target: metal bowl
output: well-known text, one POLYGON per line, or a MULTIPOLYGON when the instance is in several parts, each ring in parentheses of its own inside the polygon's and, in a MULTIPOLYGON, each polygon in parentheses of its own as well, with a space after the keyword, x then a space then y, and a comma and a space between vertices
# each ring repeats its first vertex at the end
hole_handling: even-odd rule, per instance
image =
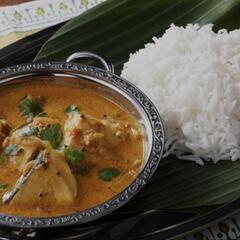
POLYGON ((56 62, 30 63, 18 65, 6 68, 0 70, 0 90, 4 92, 4 88, 10 88, 13 92, 15 87, 22 85, 38 83, 49 84, 58 84, 86 88, 96 92, 101 95, 104 96, 123 107, 137 119, 141 124, 144 137, 144 163, 139 174, 131 184, 124 190, 111 199, 93 208, 67 215, 55 217, 43 217, 39 218, 31 217, 23 217, 4 214, 0 214, 0 224, 15 227, 30 228, 60 227, 69 225, 85 223, 102 217, 112 212, 120 207, 130 200, 149 180, 157 168, 162 156, 164 141, 164 134, 163 125, 159 114, 156 108, 146 95, 134 85, 126 80, 118 76, 113 74, 113 67, 111 63, 98 55, 87 52, 79 52, 70 56, 66 62, 56 62), (90 66, 70 62, 78 58, 90 58, 100 61, 106 70, 90 66))

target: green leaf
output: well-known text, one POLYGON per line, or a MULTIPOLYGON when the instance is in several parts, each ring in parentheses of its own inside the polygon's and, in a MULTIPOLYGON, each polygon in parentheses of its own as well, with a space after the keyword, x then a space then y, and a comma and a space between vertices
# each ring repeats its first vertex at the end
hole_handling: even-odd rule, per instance
POLYGON ((74 161, 80 161, 84 160, 85 156, 84 152, 80 150, 69 148, 71 147, 65 147, 64 149, 64 153, 67 160, 74 161))
POLYGON ((240 196, 240 161, 233 162, 231 161, 222 161, 216 164, 209 162, 204 165, 206 166, 201 166, 193 162, 176 159, 174 155, 162 160, 156 173, 144 189, 137 196, 135 201, 129 203, 128 208, 129 211, 140 211, 139 204, 142 211, 152 209, 185 209, 206 206, 217 206, 233 200, 240 196))
POLYGON ((112 181, 113 176, 114 177, 116 177, 120 174, 120 170, 115 168, 108 168, 101 170, 99 173, 99 178, 104 181, 112 181))
POLYGON ((31 128, 27 125, 23 126, 22 128, 18 129, 16 133, 20 136, 23 137, 34 136, 32 135, 37 136, 39 131, 37 127, 33 127, 31 128))
POLYGON ((21 148, 16 144, 12 144, 8 146, 4 149, 4 154, 10 156, 16 156, 21 150, 21 148))
POLYGON ((35 60, 39 61, 48 60, 66 60, 67 57, 74 52, 84 50, 93 51, 106 56, 113 62, 117 73, 119 74, 122 68, 123 63, 127 61, 131 52, 134 52, 141 48, 155 36, 161 36, 172 22, 178 25, 185 25, 189 23, 197 23, 202 24, 211 23, 215 23, 215 29, 226 28, 230 30, 240 26, 240 20, 239 16, 240 8, 240 1, 238 0, 180 0, 164 0, 160 1, 152 0, 144 1, 146 0, 109 0, 89 10, 70 21, 66 24, 43 45, 35 60))
POLYGON ((27 120, 28 121, 30 120, 38 114, 42 112, 42 109, 40 104, 39 101, 36 100, 29 96, 28 96, 22 100, 19 105, 19 108, 22 114, 27 120))
POLYGON ((2 191, 8 187, 8 184, 4 184, 0 183, 0 191, 2 191))
POLYGON ((49 141, 49 142, 53 148, 55 148, 60 144, 62 137, 61 128, 60 124, 55 124, 48 126, 43 129, 39 134, 39 135, 42 140, 49 141))
POLYGON ((75 105, 71 105, 67 107, 64 112, 67 114, 70 114, 79 113, 80 111, 79 107, 75 105))

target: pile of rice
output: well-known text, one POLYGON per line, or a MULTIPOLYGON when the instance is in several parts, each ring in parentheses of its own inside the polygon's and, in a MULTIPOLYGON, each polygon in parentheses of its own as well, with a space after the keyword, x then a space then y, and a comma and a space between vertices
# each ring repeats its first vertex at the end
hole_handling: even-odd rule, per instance
POLYGON ((230 160, 234 161, 240 158, 240 30, 231 31, 221 30, 217 33, 213 32, 211 24, 203 26, 189 24, 185 28, 172 25, 161 38, 153 37, 153 43, 146 44, 144 48, 131 55, 129 61, 125 64, 121 75, 135 84, 141 89, 151 98, 158 108, 164 122, 167 137, 165 149, 165 155, 174 154, 181 159, 192 160, 199 164, 204 164, 204 160, 207 161, 211 160, 215 163, 220 160, 230 160))

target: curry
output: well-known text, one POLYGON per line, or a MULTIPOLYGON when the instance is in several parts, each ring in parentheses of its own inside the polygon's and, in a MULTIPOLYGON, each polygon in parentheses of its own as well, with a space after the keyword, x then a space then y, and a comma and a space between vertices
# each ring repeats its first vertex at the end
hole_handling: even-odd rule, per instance
POLYGON ((116 195, 127 187, 139 173, 143 160, 143 139, 140 126, 137 121, 129 112, 110 100, 89 89, 50 84, 30 84, 0 91, 0 173, 0 212, 22 216, 43 216, 47 217, 63 215, 87 209, 102 203, 116 195))

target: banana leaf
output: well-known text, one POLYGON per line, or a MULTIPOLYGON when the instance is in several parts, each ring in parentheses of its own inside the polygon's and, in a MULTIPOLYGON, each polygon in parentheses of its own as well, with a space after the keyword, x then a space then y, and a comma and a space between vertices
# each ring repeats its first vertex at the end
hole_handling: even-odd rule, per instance
MULTIPOLYGON (((208 23, 213 23, 215 31, 222 28, 232 30, 240 27, 240 0, 150 0, 146 1, 142 0, 108 0, 77 17, 67 23, 43 45, 35 60, 37 61, 60 60, 65 60, 72 52, 84 50, 93 51, 106 56, 114 63, 117 73, 120 74, 123 63, 127 61, 130 53, 135 51, 141 48, 155 36, 161 36, 171 23, 178 25, 185 25, 189 23, 198 23, 201 25, 208 23)), ((177 159, 172 155, 166 159, 163 159, 156 173, 151 181, 140 194, 124 208, 120 211, 141 211, 155 208, 156 209, 210 209, 240 197, 240 161, 235 162, 223 161, 217 164, 210 163, 206 163, 204 167, 191 162, 177 159)))

